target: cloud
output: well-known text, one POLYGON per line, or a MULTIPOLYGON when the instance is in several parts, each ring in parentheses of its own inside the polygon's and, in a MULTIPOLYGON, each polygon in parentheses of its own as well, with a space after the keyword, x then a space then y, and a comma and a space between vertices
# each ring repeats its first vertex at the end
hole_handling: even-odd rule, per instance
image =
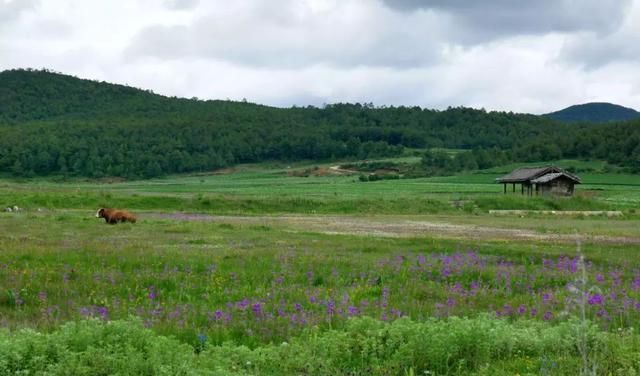
POLYGON ((491 0, 481 1, 407 0, 207 0, 112 0, 103 2, 76 0, 36 1, 0 0, 0 69, 23 67, 48 68, 85 78, 131 85, 171 96, 247 100, 268 105, 283 106, 347 102, 372 102, 377 105, 402 105, 444 109, 460 105, 510 111, 544 113, 574 104, 596 100, 614 102, 637 109, 640 105, 640 0, 603 1, 579 0, 491 0))
POLYGON ((575 64, 589 70, 599 69, 609 64, 626 63, 640 63, 640 4, 636 2, 628 12, 625 22, 616 32, 610 34, 602 35, 594 33, 579 33, 568 37, 564 47, 561 52, 560 59, 570 63, 575 64))
POLYGON ((632 0, 494 0, 477 1, 457 0, 382 0, 389 8, 404 12, 434 11, 450 15, 462 28, 459 37, 462 42, 474 44, 483 41, 519 35, 533 35, 557 32, 564 33, 587 31, 604 34, 617 30, 624 21, 632 0))
POLYGON ((38 2, 37 0, 0 0, 0 27, 5 24, 11 21, 15 21, 23 12, 34 9, 38 2))
POLYGON ((349 67, 362 66, 391 67, 411 67, 428 65, 439 59, 443 44, 442 30, 447 28, 446 22, 429 12, 416 15, 401 15, 363 1, 347 0, 323 7, 314 7, 312 1, 307 3, 290 0, 282 7, 258 6, 247 8, 240 7, 226 11, 214 9, 191 25, 181 26, 150 26, 139 33, 126 51, 131 58, 150 57, 177 59, 188 57, 221 60, 243 65, 279 68, 297 68, 320 64, 349 67))
POLYGON ((164 2, 166 6, 170 9, 177 10, 189 10, 194 8, 198 5, 199 1, 200 0, 165 0, 164 2))
POLYGON ((609 64, 621 62, 631 62, 640 63, 640 44, 635 36, 617 35, 604 38, 591 34, 576 37, 568 41, 562 53, 562 57, 568 61, 589 70, 597 69, 609 64))

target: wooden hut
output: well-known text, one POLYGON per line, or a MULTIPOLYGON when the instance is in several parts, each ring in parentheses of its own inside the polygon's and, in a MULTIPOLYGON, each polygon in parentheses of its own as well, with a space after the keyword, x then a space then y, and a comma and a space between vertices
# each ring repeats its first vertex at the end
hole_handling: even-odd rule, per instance
POLYGON ((507 194, 507 185, 512 183, 512 191, 516 192, 516 184, 520 184, 521 194, 533 195, 544 194, 563 195, 568 196, 573 194, 575 184, 580 184, 581 181, 579 177, 564 170, 557 167, 550 166, 548 167, 527 167, 519 168, 504 176, 495 180, 504 185, 504 193, 507 194))

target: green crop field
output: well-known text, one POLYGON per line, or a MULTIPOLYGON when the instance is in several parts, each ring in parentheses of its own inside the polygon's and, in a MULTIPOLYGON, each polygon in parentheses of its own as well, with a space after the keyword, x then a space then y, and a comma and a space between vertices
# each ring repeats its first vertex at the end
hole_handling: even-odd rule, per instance
POLYGON ((640 323, 640 220, 635 212, 640 198, 640 178, 600 172, 584 173, 575 198, 527 198, 517 194, 502 195, 502 186, 493 182, 499 170, 457 176, 361 182, 354 176, 290 177, 288 166, 245 166, 232 173, 173 177, 143 181, 117 182, 29 180, 0 180, 0 207, 20 206, 20 212, 0 212, 0 324, 0 374, 214 374, 415 375, 520 374, 575 375, 586 365, 600 374, 631 375, 640 371, 640 336, 635 331, 640 323), (623 212, 618 217, 550 214, 490 215, 492 209, 556 210, 614 210, 623 212), (101 205, 130 209, 140 217, 136 224, 108 225, 93 216, 101 205))

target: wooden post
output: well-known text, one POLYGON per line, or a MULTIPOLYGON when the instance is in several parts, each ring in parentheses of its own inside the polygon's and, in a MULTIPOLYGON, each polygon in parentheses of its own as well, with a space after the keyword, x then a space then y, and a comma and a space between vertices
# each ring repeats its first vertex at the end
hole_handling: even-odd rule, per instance
POLYGON ((521 195, 524 195, 524 183, 522 183, 521 186, 521 195))
POLYGON ((507 192, 506 183, 503 184, 504 188, 504 194, 508 193, 507 192))
POLYGON ((513 193, 515 193, 515 185, 517 184, 513 183, 513 193))

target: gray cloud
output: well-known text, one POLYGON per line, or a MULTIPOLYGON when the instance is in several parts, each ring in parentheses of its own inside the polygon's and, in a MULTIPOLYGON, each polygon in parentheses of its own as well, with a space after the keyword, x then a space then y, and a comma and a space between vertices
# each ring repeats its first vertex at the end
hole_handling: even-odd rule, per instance
POLYGON ((587 70, 592 70, 599 69, 609 64, 640 64, 640 3, 636 2, 629 11, 627 18, 623 26, 614 33, 603 35, 595 33, 579 33, 572 35, 567 38, 561 51, 558 60, 579 66, 587 70))
POLYGON ((154 57, 176 59, 188 57, 217 59, 243 65, 282 68, 296 68, 319 64, 348 67, 358 66, 411 67, 428 65, 439 59, 443 47, 441 31, 448 27, 444 21, 431 14, 413 16, 399 15, 382 8, 360 8, 351 4, 320 15, 313 14, 306 9, 296 11, 263 7, 239 14, 208 14, 189 26, 151 26, 141 31, 126 51, 129 57, 154 57))
POLYGON ((553 32, 565 32, 590 31, 598 33, 611 33, 620 27, 631 4, 631 0, 491 0, 478 1, 456 0, 382 0, 389 8, 406 12, 412 12, 422 10, 429 10, 451 15, 462 28, 460 35, 464 42, 475 43, 479 41, 524 34, 543 34, 553 32))
POLYGON ((568 41, 561 52, 560 58, 565 61, 578 65, 588 70, 597 69, 611 63, 621 62, 624 63, 640 63, 640 42, 637 37, 631 35, 617 34, 603 37, 592 34, 588 34, 575 37, 568 41))

